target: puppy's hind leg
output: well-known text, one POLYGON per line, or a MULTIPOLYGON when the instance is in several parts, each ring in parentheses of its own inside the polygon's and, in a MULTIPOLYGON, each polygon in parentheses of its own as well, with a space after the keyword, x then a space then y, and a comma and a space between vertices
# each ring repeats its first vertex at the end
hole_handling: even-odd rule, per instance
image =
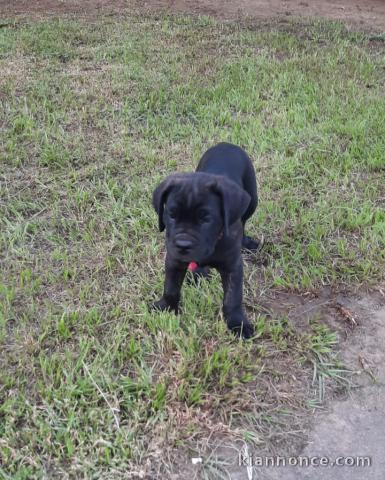
POLYGON ((261 240, 257 239, 255 240, 248 236, 244 235, 242 241, 242 249, 245 250, 252 252, 255 252, 261 249, 263 245, 263 239, 261 240))
POLYGON ((242 249, 247 251, 254 252, 255 252, 262 249, 264 243, 263 236, 262 239, 255 239, 255 240, 245 234, 245 220, 243 223, 243 232, 242 245, 242 249))
POLYGON ((257 197, 256 188, 254 184, 252 184, 249 189, 249 193, 251 191, 252 199, 248 208, 244 215, 242 217, 243 236, 242 243, 242 249, 247 251, 254 252, 260 250, 263 246, 263 240, 255 239, 255 240, 245 234, 245 225, 247 220, 252 216, 256 209, 258 201, 257 197))

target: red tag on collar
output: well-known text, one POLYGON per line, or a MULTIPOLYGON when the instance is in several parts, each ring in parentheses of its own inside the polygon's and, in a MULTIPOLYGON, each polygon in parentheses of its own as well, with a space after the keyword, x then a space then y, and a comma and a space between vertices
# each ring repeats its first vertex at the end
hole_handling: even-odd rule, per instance
POLYGON ((195 262, 190 262, 188 266, 188 270, 190 270, 192 272, 196 270, 198 268, 198 264, 195 262))

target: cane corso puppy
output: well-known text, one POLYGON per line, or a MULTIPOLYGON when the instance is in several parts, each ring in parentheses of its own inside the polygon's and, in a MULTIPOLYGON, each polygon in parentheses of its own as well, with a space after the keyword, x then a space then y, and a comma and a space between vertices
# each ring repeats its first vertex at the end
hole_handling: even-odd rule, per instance
POLYGON ((242 148, 228 143, 220 143, 207 151, 202 157, 195 172, 189 173, 176 173, 166 178, 156 189, 153 194, 153 205, 158 215, 160 232, 166 229, 166 243, 165 280, 163 297, 152 305, 153 309, 178 311, 182 284, 188 267, 197 264, 200 268, 215 267, 220 273, 224 292, 223 311, 229 329, 246 338, 252 337, 254 332, 252 324, 248 320, 242 305, 243 279, 243 264, 241 256, 241 249, 254 250, 258 248, 258 242, 245 235, 245 223, 255 211, 258 202, 255 172, 250 158, 242 148))

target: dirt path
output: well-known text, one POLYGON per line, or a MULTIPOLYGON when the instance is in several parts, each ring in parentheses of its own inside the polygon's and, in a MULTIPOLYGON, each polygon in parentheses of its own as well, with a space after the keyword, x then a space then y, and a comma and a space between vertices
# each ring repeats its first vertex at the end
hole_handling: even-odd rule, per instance
POLYGON ((324 455, 333 459, 337 456, 351 457, 364 456, 371 457, 372 465, 368 467, 344 467, 318 468, 315 472, 314 468, 303 469, 299 468, 285 472, 285 480, 310 480, 316 475, 319 480, 333 480, 337 477, 341 480, 360 480, 364 478, 375 480, 383 480, 385 475, 385 460, 384 455, 385 433, 385 418, 384 414, 385 400, 385 372, 383 368, 385 361, 385 307, 382 299, 374 297, 365 297, 353 303, 355 310, 359 312, 363 320, 363 325, 342 353, 348 365, 363 376, 355 379, 360 386, 345 400, 332 402, 329 409, 329 413, 320 417, 309 437, 309 444, 300 454, 308 457, 324 455))
POLYGON ((261 18, 281 16, 317 16, 341 20, 354 23, 381 28, 385 28, 385 0, 368 0, 353 2, 346 0, 319 0, 315 1, 309 0, 229 0, 222 1, 212 0, 200 0, 196 1, 182 0, 148 0, 144 2, 138 2, 150 7, 166 8, 180 12, 210 15, 221 18, 232 18, 246 16, 261 18))
POLYGON ((16 15, 79 14, 111 14, 135 10, 154 11, 159 10, 182 13, 210 15, 223 19, 229 19, 247 16, 257 18, 263 18, 281 16, 317 16, 340 20, 369 29, 385 31, 385 0, 361 0, 357 1, 339 0, 228 0, 221 1, 215 0, 120 0, 84 0, 80 2, 76 0, 0 0, 0 17, 16 15))
MULTIPOLYGON (((296 467, 286 466, 262 468, 254 466, 248 474, 246 466, 231 472, 231 480, 315 480, 364 480, 383 480, 385 476, 385 459, 384 455, 385 435, 385 372, 383 368, 385 361, 385 296, 375 294, 358 298, 341 297, 337 299, 353 313, 360 324, 351 336, 341 343, 341 354, 347 366, 355 372, 354 381, 359 388, 352 390, 348 398, 336 399, 327 404, 327 413, 323 412, 315 417, 313 429, 309 433, 305 448, 295 454, 299 457, 310 459, 319 459, 324 456, 333 461, 338 457, 344 457, 349 462, 360 462, 357 457, 370 457, 371 466, 356 465, 317 467, 296 467)), ((322 299, 318 299, 311 305, 294 307, 291 314, 299 319, 305 312, 304 308, 315 313, 323 311, 327 322, 335 322, 327 313, 322 299)), ((340 328, 340 337, 343 337, 343 329, 340 328)))

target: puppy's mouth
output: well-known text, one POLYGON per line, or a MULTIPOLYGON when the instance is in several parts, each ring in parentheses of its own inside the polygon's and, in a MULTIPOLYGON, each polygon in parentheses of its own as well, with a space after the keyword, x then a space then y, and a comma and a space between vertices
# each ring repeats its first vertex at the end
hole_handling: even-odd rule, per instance
POLYGON ((195 263, 199 264, 206 260, 206 259, 211 255, 200 252, 193 252, 185 254, 180 254, 182 253, 177 252, 175 256, 179 261, 186 263, 195 263))

